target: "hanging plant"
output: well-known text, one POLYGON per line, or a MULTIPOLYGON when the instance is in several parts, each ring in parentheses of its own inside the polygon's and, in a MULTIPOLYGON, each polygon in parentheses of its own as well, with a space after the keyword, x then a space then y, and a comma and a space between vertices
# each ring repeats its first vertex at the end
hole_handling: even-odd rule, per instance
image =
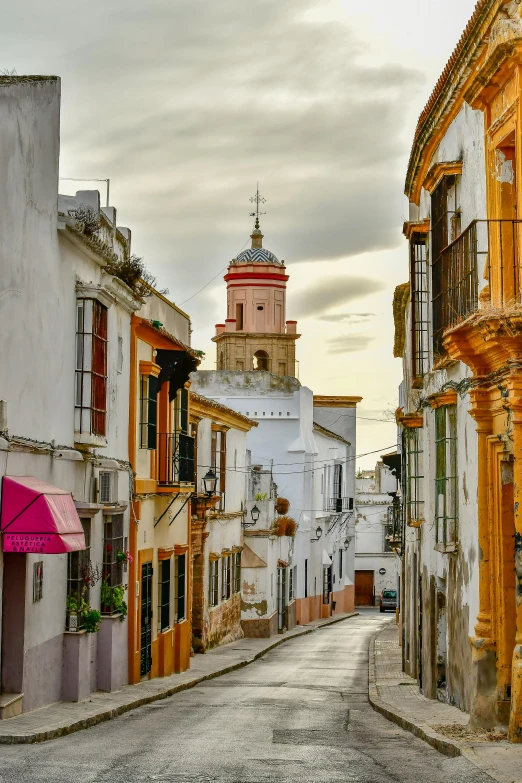
POLYGON ((288 512, 290 507, 290 503, 288 499, 280 497, 279 496, 276 500, 275 508, 277 513, 281 515, 286 515, 288 512))
POLYGON ((297 525, 295 521, 291 517, 285 516, 280 516, 275 520, 273 524, 272 529, 273 534, 279 537, 287 536, 294 537, 297 529, 297 525))

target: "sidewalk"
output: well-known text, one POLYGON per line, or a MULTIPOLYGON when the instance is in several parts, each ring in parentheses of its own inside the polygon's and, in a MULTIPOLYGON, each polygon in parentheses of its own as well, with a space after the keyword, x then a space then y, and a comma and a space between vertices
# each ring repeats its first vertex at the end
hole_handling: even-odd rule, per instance
POLYGON ((522 745, 508 743, 503 734, 468 729, 469 715, 456 708, 440 702, 424 698, 420 693, 416 681, 401 671, 402 659, 398 636, 398 628, 393 621, 370 642, 369 669, 369 700, 374 709, 392 721, 428 743, 447 756, 464 756, 476 766, 500 783, 522 783, 522 745))
POLYGON ((183 673, 126 686, 120 691, 110 693, 94 692, 88 700, 79 703, 61 702, 15 717, 0 721, 0 744, 34 743, 52 739, 84 729, 113 718, 133 709, 193 687, 202 682, 246 666, 276 647, 296 637, 311 633, 317 629, 358 615, 356 612, 339 615, 323 620, 314 621, 304 626, 299 626, 282 635, 268 639, 244 639, 191 658, 191 669, 183 673))

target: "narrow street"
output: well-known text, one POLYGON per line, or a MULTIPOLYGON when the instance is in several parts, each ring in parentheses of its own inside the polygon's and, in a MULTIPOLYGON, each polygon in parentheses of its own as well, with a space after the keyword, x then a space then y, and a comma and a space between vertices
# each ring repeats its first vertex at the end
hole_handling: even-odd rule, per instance
POLYGON ((439 783, 450 781, 482 783, 492 780, 462 758, 448 759, 373 711, 367 699, 368 642, 374 632, 392 619, 373 610, 363 610, 360 617, 338 623, 283 645, 250 666, 88 730, 44 744, 25 746, 2 746, 1 783, 32 783, 37 780, 52 783, 136 783, 140 781, 242 783, 261 783, 289 781, 384 783, 388 781, 439 783))

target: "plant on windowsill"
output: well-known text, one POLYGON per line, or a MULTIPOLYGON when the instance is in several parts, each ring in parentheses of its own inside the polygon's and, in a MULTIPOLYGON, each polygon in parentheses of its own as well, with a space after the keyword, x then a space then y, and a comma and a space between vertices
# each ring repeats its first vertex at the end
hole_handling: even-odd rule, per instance
POLYGON ((290 503, 288 499, 279 496, 276 500, 275 509, 278 514, 283 515, 287 515, 290 507, 290 503))
POLYGON ((117 551, 116 557, 117 561, 124 564, 130 564, 133 562, 133 558, 128 549, 126 550, 122 550, 118 552, 117 551))
POLYGON ((279 516, 274 522, 272 526, 272 530, 273 534, 279 537, 287 536, 291 537, 295 537, 297 526, 295 520, 290 517, 286 516, 279 516))
POLYGON ((267 493, 260 493, 258 492, 255 496, 254 500, 257 502, 264 501, 267 499, 267 493))
POLYGON ((89 606, 82 610, 83 629, 88 633, 95 633, 99 631, 99 626, 101 619, 101 615, 99 611, 93 609, 89 606))
POLYGON ((67 630, 73 632, 84 629, 87 633, 94 633, 98 631, 101 615, 99 611, 91 608, 83 598, 81 598, 81 604, 78 608, 78 600, 76 596, 68 596, 66 601, 67 619, 67 630), (78 622, 79 613, 81 617, 81 626, 78 622))
POLYGON ((128 608, 124 598, 125 591, 127 586, 119 586, 111 587, 105 579, 101 586, 101 605, 102 613, 110 615, 117 614, 120 616, 120 621, 123 622, 128 612, 128 608))

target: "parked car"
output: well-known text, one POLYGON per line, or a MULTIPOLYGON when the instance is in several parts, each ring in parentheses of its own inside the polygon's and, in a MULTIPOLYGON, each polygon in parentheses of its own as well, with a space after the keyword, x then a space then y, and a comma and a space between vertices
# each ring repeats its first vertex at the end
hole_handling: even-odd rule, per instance
POLYGON ((380 608, 380 612, 383 613, 387 610, 396 610, 397 606, 397 590, 387 589, 383 589, 380 595, 380 600, 379 604, 380 608))

